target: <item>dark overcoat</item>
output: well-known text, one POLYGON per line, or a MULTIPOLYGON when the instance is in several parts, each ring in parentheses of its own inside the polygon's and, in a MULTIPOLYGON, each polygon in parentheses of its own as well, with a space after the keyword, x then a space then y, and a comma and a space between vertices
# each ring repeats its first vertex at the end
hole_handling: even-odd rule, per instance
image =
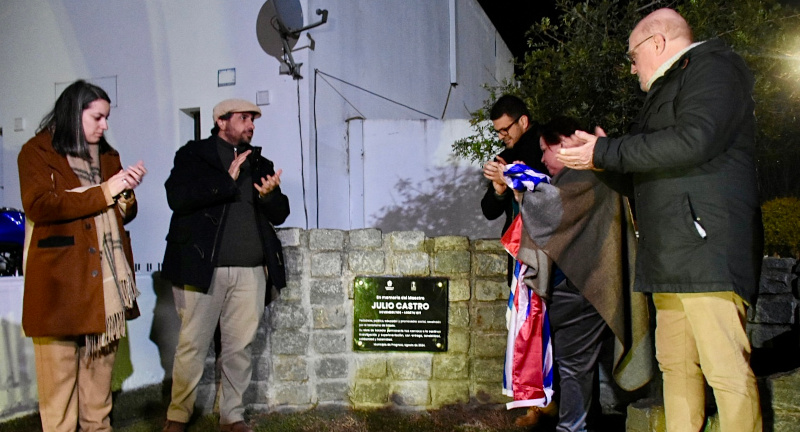
MULTIPOLYGON (((214 270, 216 266, 228 207, 240 195, 240 189, 222 163, 217 150, 217 135, 207 139, 189 142, 176 152, 173 168, 165 184, 168 203, 173 212, 167 237, 167 245, 162 266, 162 276, 178 287, 190 285, 204 292, 209 288, 214 270)), ((253 200, 258 231, 264 254, 264 265, 268 268, 267 296, 269 301, 270 284, 279 290, 286 285, 282 247, 273 226, 283 223, 290 213, 288 198, 277 187, 264 197, 259 197, 257 190, 253 187, 253 200)), ((275 174, 273 163, 254 151, 248 158, 252 181, 275 174)), ((248 145, 248 149, 256 148, 248 145)))
POLYGON ((763 249, 763 237, 754 154, 755 124, 753 92, 754 79, 743 60, 720 40, 710 40, 688 50, 652 86, 629 134, 618 138, 599 138, 594 151, 594 165, 607 171, 598 175, 613 188, 634 198, 639 237, 636 273, 636 290, 646 292, 676 293, 734 291, 747 301, 753 301, 757 288, 763 249))

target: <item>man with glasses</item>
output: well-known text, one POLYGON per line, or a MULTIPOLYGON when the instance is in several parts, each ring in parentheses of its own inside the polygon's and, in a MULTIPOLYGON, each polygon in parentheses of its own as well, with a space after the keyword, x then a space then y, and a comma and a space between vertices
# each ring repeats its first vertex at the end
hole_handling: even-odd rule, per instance
MULTIPOLYGON (((494 220, 505 214, 505 220, 502 233, 506 232, 513 218, 518 212, 518 206, 513 197, 513 191, 508 188, 503 178, 503 169, 505 165, 519 161, 542 173, 546 173, 546 167, 541 163, 542 153, 539 145, 537 128, 530 118, 528 108, 520 98, 512 95, 503 95, 495 102, 490 111, 490 117, 499 139, 503 141, 506 148, 492 160, 485 163, 483 169, 484 177, 491 181, 481 202, 481 206, 484 216, 489 220, 494 220)), ((509 255, 507 275, 507 283, 511 283, 514 261, 509 255)))
POLYGON ((260 155, 261 148, 251 146, 255 120, 261 116, 260 108, 247 100, 229 99, 218 103, 213 110, 214 127, 208 139, 189 142, 177 151, 171 173, 165 184, 168 204, 173 211, 161 276, 173 283, 173 294, 181 325, 173 369, 172 395, 163 432, 183 432, 194 411, 198 384, 203 373, 206 355, 218 324, 220 332, 221 381, 218 394, 221 432, 253 432, 244 420, 243 396, 252 376, 252 344, 266 303, 270 300, 271 286, 280 289, 286 286, 281 244, 273 226, 283 223, 289 214, 289 201, 279 187, 281 170, 275 171, 272 162, 260 155))
POLYGON ((656 309, 656 356, 663 374, 665 409, 668 431, 699 431, 705 422, 705 381, 713 388, 722 431, 761 431, 762 425, 756 381, 749 364, 750 346, 745 330, 746 308, 755 300, 760 274, 763 238, 754 155, 755 126, 752 75, 742 59, 718 39, 694 43, 689 25, 675 10, 659 9, 638 22, 628 39, 632 73, 638 75, 640 87, 648 96, 628 135, 610 139, 598 128, 595 135, 577 131, 578 147, 561 149, 558 158, 570 168, 597 170, 602 180, 617 190, 634 198, 639 234, 635 289, 651 293, 656 309))

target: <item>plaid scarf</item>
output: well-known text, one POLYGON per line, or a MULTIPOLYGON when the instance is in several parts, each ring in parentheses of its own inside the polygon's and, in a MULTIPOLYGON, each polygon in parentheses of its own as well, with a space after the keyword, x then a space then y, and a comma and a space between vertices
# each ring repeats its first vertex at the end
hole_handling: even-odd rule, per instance
MULTIPOLYGON (((114 350, 113 343, 126 335, 125 316, 125 310, 133 307, 135 300, 139 293, 135 285, 133 274, 126 258, 116 216, 112 213, 117 211, 116 206, 109 206, 95 216, 96 231, 100 248, 102 252, 101 258, 106 326, 106 332, 99 334, 90 334, 86 335, 87 356, 96 357, 114 350)), ((81 182, 82 187, 78 191, 98 186, 102 181, 99 159, 99 148, 90 145, 93 154, 91 163, 81 158, 67 156, 68 163, 81 182)))

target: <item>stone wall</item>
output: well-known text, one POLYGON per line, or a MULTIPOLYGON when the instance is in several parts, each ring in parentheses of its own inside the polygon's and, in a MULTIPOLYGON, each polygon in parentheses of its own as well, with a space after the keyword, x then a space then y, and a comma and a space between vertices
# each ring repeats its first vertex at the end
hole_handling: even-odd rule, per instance
POLYGON ((747 331, 753 348, 776 348, 778 344, 782 343, 786 335, 796 332, 798 311, 797 272, 795 259, 789 258, 764 258, 762 266, 762 271, 759 288, 758 300, 755 308, 748 309, 748 320, 747 331))
MULTIPOLYGON (((452 404, 497 404, 510 400, 501 394, 502 365, 506 341, 505 314, 508 289, 505 280, 507 255, 498 240, 473 240, 456 236, 428 238, 421 232, 395 232, 383 234, 378 229, 342 230, 304 230, 291 228, 278 230, 284 247, 289 284, 264 313, 255 343, 253 381, 245 397, 251 408, 262 411, 306 409, 322 405, 368 408, 430 409, 452 404), (449 278, 448 351, 443 353, 353 352, 353 278, 360 276, 433 276, 449 278)), ((799 363, 797 268, 795 259, 764 259, 759 301, 749 314, 748 331, 756 354, 763 352, 765 361, 788 360, 799 363)), ((766 430, 787 431, 800 422, 800 391, 796 386, 800 372, 787 368, 760 379, 766 430)), ((33 372, 33 355, 28 348, 15 353, 5 353, 9 364, 0 369, 7 373, 0 380, 0 419, 35 408, 35 390, 33 378, 23 379, 33 372)), ((643 401, 628 408, 629 431, 663 430, 663 411, 656 401, 643 401)), ((210 349, 198 399, 200 411, 211 412, 214 408, 218 376, 213 345, 210 349)), ((2 332, 16 341, 26 342, 17 329, 2 332)))
POLYGON ((748 311, 747 333, 753 348, 751 364, 755 373, 759 376, 759 387, 765 431, 787 432, 800 430, 800 322, 798 318, 800 314, 800 294, 798 290, 798 276, 800 269, 795 259, 787 258, 765 258, 763 262, 758 297, 755 307, 748 311))
MULTIPOLYGON (((409 409, 430 409, 452 404, 478 403, 483 404, 503 403, 511 399, 501 395, 502 368, 506 342, 505 314, 508 290, 505 280, 507 254, 498 240, 476 240, 455 236, 428 238, 418 231, 383 233, 377 229, 343 230, 304 230, 291 228, 279 230, 286 259, 288 286, 266 311, 256 343, 253 383, 247 394, 247 402, 256 410, 293 410, 328 404, 364 408, 390 407, 409 409), (353 279, 360 275, 437 276, 450 278, 448 351, 444 353, 354 352, 352 348, 353 320, 353 279)), ((796 260, 765 258, 758 303, 749 313, 748 332, 755 350, 772 347, 779 338, 797 334, 796 260)), ((212 410, 214 401, 213 348, 208 357, 209 372, 204 380, 201 400, 206 410, 212 410)), ((765 417, 779 414, 769 408, 770 401, 765 401, 765 417)), ((768 349, 765 356, 772 358, 774 352, 768 349)), ((795 338, 793 350, 800 347, 795 338)))
MULTIPOLYGON (((507 255, 498 240, 470 240, 466 237, 452 236, 429 238, 417 231, 384 233, 376 229, 342 230, 319 230, 283 229, 278 232, 283 244, 289 284, 281 293, 280 299, 271 304, 262 321, 254 352, 254 377, 245 399, 256 410, 294 410, 329 404, 364 408, 393 407, 407 409, 429 409, 452 404, 505 402, 509 399, 501 395, 502 368, 506 342, 505 314, 508 290, 505 280, 507 255), (362 276, 433 276, 449 278, 448 350, 444 353, 376 352, 354 352, 352 347, 353 321, 353 279, 362 276)), ((214 356, 212 348, 209 352, 208 366, 199 401, 207 412, 214 407, 214 356)))

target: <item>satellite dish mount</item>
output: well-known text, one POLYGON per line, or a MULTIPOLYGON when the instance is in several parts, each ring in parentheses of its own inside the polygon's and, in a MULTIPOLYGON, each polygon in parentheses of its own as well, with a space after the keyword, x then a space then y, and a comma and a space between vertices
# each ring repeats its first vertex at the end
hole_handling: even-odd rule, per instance
MULTIPOLYGON (((300 68, 303 63, 295 63, 292 53, 292 46, 299 38, 302 32, 322 25, 327 22, 328 10, 324 9, 317 9, 316 14, 322 17, 320 21, 297 29, 293 29, 287 26, 281 19, 279 15, 275 16, 274 21, 277 26, 277 30, 281 38, 283 49, 283 59, 281 69, 281 74, 286 74, 290 75, 295 79, 301 79, 300 68), (290 40, 295 41, 290 46, 290 40)), ((308 46, 313 48, 313 43, 308 46)))
POLYGON ((280 61, 280 73, 290 75, 295 79, 301 79, 300 68, 302 64, 295 62, 292 52, 304 48, 314 49, 315 42, 307 32, 306 35, 309 39, 309 44, 303 47, 294 48, 302 32, 319 26, 327 22, 328 10, 318 8, 315 13, 322 17, 318 22, 305 26, 300 0, 266 0, 259 12, 256 24, 256 32, 259 43, 265 52, 280 61))
POLYGON ((315 42, 307 32, 306 36, 310 39, 308 45, 294 49, 296 44, 302 32, 319 26, 327 22, 328 10, 322 9, 317 9, 316 14, 321 16, 321 20, 303 27, 303 14, 300 0, 266 0, 259 12, 256 24, 256 32, 259 43, 264 51, 271 56, 276 58, 280 63, 280 73, 290 75, 295 79, 301 79, 300 68, 302 64, 295 62, 292 54, 293 50, 304 48, 314 49, 315 42))

